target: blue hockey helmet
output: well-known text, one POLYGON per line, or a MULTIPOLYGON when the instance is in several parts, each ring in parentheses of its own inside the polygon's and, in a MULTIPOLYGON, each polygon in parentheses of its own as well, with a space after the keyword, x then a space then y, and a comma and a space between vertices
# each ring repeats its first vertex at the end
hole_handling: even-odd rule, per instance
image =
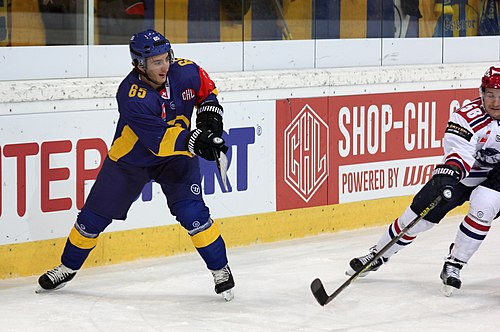
POLYGON ((172 51, 170 43, 163 35, 153 29, 149 29, 135 34, 131 37, 129 47, 131 56, 134 66, 139 65, 145 66, 146 62, 146 58, 166 53, 169 53, 171 58, 173 57, 172 51))

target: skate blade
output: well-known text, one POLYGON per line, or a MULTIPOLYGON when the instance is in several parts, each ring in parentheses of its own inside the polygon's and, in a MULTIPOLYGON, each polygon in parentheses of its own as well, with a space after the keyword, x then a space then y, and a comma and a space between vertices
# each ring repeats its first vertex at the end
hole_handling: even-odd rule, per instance
POLYGON ((221 293, 222 296, 226 302, 228 302, 232 300, 233 300, 234 296, 233 291, 232 293, 232 289, 228 289, 230 290, 227 290, 221 293))
POLYGON ((443 283, 442 289, 442 293, 447 297, 453 296, 452 295, 455 289, 454 287, 444 284, 443 283))
POLYGON ((38 285, 37 289, 35 291, 36 294, 49 293, 59 289, 63 287, 68 283, 66 282, 59 285, 53 289, 45 289, 38 285))
MULTIPOLYGON (((351 268, 349 268, 349 269, 345 271, 345 275, 348 276, 352 276, 357 272, 355 271, 351 268)), ((370 272, 364 272, 360 274, 359 275, 358 277, 365 277, 370 272)))
POLYGON ((53 290, 48 290, 43 288, 40 286, 39 285, 35 291, 36 294, 40 294, 45 293, 52 291, 53 290))

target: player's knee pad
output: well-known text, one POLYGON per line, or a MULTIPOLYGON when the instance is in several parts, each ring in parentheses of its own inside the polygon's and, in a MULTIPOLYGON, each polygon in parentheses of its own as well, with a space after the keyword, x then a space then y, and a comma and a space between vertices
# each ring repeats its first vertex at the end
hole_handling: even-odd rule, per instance
POLYGON ((92 212, 84 207, 79 214, 75 223, 69 235, 60 261, 66 266, 72 269, 76 270, 80 269, 91 251, 97 243, 97 239, 99 235, 112 221, 112 219, 100 216, 92 212))
POLYGON ((195 229, 202 227, 210 218, 209 210, 206 206, 203 201, 197 200, 184 200, 174 204, 170 207, 171 213, 175 216, 177 220, 184 228, 190 232, 195 229))
POLYGON ((206 223, 189 231, 193 244, 205 262, 209 270, 218 270, 227 264, 227 260, 225 244, 216 223, 215 224, 211 218, 209 218, 206 223))
POLYGON ((221 268, 227 264, 227 259, 225 245, 217 225, 210 217, 209 211, 203 201, 195 200, 186 200, 174 204, 170 208, 172 213, 181 224, 188 232, 191 238, 193 244, 205 262, 208 268, 212 270, 216 270, 221 268))
POLYGON ((475 221, 489 226, 494 219, 497 218, 500 212, 500 192, 487 187, 481 186, 476 187, 472 193, 470 198, 468 215, 475 221))
POLYGON ((94 213, 87 209, 83 208, 79 214, 73 228, 70 233, 69 238, 70 243, 79 248, 84 249, 92 249, 95 245, 97 241, 97 238, 102 231, 112 222, 112 219, 100 216, 94 213))
POLYGON ((199 248, 203 248, 208 246, 215 242, 221 235, 217 225, 210 217, 206 222, 200 225, 200 226, 189 231, 188 232, 195 247, 199 249, 199 248))

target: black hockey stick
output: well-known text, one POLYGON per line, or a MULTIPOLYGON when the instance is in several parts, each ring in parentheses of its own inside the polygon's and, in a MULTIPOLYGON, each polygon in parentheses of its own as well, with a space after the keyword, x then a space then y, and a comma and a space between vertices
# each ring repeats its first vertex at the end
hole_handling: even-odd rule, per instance
MULTIPOLYGON (((436 207, 442 199, 442 195, 438 195, 431 203, 396 236, 379 251, 378 251, 374 257, 365 264, 363 268, 356 272, 338 288, 330 295, 328 295, 323 284, 319 278, 314 279, 310 286, 312 293, 320 305, 324 306, 332 301, 336 297, 355 280, 359 277, 359 275, 366 271, 372 262, 376 261, 378 259, 393 245, 398 241, 414 226, 429 213, 432 209, 436 207)), ((449 199, 452 195, 452 188, 447 188, 443 190, 443 195, 449 199)))

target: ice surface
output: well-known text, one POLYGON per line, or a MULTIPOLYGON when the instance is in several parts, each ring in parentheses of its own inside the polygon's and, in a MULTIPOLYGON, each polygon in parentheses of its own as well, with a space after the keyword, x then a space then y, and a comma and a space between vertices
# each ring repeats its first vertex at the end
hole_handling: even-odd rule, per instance
POLYGON ((0 281, 0 331, 271 331, 498 331, 500 324, 500 233, 494 224, 483 245, 462 272, 463 288, 448 298, 441 293, 440 271, 449 245, 454 239, 460 218, 449 218, 430 231, 420 235, 413 244, 396 255, 378 271, 357 280, 341 293, 335 300, 325 307, 318 305, 309 289, 310 281, 320 276, 330 294, 347 279, 344 272, 351 258, 365 253, 379 238, 385 227, 380 227, 252 246, 229 249, 230 265, 236 281, 235 300, 227 303, 213 291, 213 281, 210 273, 196 254, 142 261, 106 267, 84 269, 64 288, 53 293, 35 294, 36 277, 23 278, 0 281))

